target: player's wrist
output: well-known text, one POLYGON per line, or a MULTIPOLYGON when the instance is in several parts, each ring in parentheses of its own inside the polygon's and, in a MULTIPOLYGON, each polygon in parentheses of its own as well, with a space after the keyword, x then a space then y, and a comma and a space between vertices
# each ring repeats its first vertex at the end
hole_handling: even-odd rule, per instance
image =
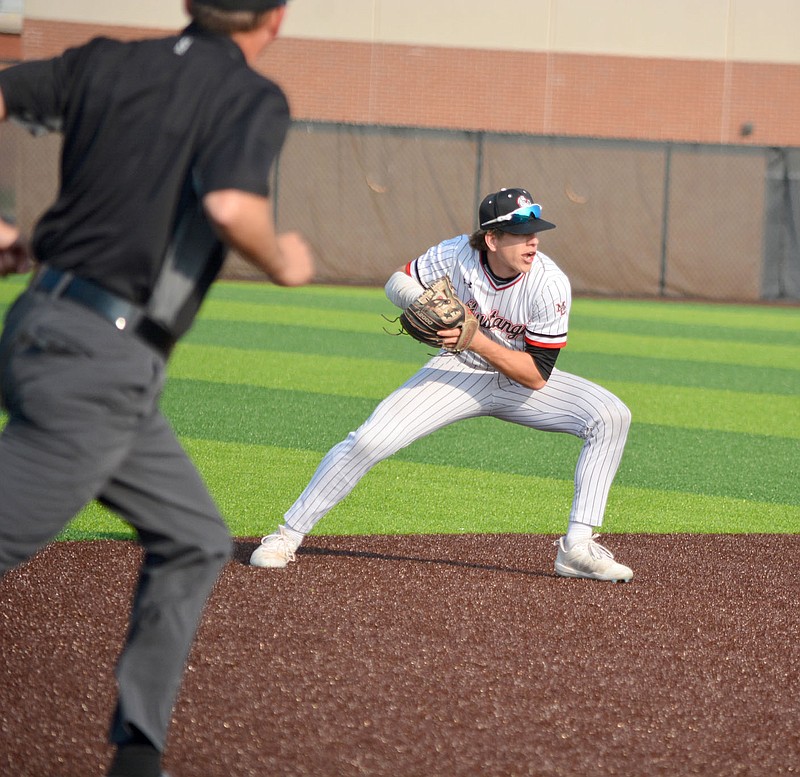
POLYGON ((385 286, 385 292, 388 299, 396 306, 404 310, 416 300, 422 293, 424 289, 417 281, 407 274, 399 270, 391 275, 385 286))

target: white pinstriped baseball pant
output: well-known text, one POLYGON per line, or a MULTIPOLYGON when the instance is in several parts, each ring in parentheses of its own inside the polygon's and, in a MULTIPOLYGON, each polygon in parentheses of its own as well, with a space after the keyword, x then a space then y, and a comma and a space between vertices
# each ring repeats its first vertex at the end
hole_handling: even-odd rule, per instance
POLYGON ((624 403, 609 391, 581 377, 555 369, 545 387, 537 391, 526 388, 498 373, 475 370, 451 355, 435 356, 417 373, 380 403, 366 421, 326 454, 306 488, 285 514, 286 526, 305 534, 349 493, 372 467, 415 441, 459 420, 482 416, 489 416, 543 431, 568 433, 584 440, 575 471, 575 488, 570 519, 597 526, 602 524, 609 491, 621 460, 631 420, 631 413, 624 403))

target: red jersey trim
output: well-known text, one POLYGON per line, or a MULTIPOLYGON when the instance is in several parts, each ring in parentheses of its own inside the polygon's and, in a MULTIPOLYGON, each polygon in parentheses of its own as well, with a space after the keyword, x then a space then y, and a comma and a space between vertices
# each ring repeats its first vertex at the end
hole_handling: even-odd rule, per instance
POLYGON ((526 336, 524 338, 525 343, 530 346, 548 349, 561 349, 567 345, 566 338, 562 335, 558 336, 559 337, 564 338, 560 342, 536 340, 526 336))

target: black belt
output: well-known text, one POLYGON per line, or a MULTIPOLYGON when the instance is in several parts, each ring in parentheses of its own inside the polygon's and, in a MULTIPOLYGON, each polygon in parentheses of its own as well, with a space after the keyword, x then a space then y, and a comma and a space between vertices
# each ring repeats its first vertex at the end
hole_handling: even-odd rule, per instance
POLYGON ((47 294, 52 297, 68 299, 98 314, 111 323, 118 329, 132 334, 156 350, 166 358, 170 353, 176 342, 176 338, 160 324, 147 316, 141 308, 104 289, 96 283, 53 268, 43 267, 37 274, 30 286, 31 290, 47 294))

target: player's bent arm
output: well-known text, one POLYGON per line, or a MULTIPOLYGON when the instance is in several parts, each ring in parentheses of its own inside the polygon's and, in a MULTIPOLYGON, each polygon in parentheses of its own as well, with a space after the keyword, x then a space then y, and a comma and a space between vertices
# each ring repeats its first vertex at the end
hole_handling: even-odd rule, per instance
POLYGON ((484 358, 496 369, 512 380, 534 390, 543 389, 547 382, 538 369, 531 355, 524 351, 518 351, 507 348, 497 343, 479 331, 477 331, 468 349, 484 358))
POLYGON ((220 238, 237 251, 248 261, 266 273, 274 283, 284 286, 296 286, 306 284, 313 278, 314 262, 310 247, 299 234, 293 232, 277 235, 273 223, 269 198, 234 189, 209 192, 203 199, 203 205, 220 238))

